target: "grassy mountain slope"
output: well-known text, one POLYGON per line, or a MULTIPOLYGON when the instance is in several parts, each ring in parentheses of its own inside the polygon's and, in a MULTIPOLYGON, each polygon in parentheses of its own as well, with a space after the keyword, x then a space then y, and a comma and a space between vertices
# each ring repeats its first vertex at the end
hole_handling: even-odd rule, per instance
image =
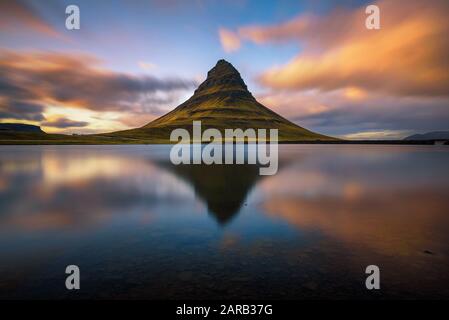
POLYGON ((196 120, 201 120, 203 130, 210 128, 218 128, 224 136, 224 129, 231 129, 240 128, 244 130, 250 128, 279 129, 279 141, 335 140, 336 139, 309 131, 291 122, 259 103, 248 90, 238 71, 229 63, 221 59, 208 73, 207 78, 195 91, 192 97, 167 114, 140 128, 112 133, 108 135, 130 138, 149 139, 160 142, 168 142, 171 131, 177 128, 185 128, 191 132, 192 122, 196 120))

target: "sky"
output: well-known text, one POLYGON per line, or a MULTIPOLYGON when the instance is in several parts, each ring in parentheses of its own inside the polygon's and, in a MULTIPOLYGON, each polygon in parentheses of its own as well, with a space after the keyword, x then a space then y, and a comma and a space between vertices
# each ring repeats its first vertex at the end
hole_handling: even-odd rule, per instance
POLYGON ((443 0, 324 1, 202 0, 56 1, 0 0, 0 122, 19 122, 39 125, 48 133, 83 134, 114 131, 141 126, 171 110, 188 98, 218 60, 224 58, 237 68, 253 94, 260 102, 297 124, 313 131, 338 137, 356 139, 398 139, 411 134, 449 129, 449 3, 443 0), (80 8, 80 30, 67 30, 65 26, 65 8, 73 3, 80 8), (380 30, 368 30, 365 26, 366 6, 376 4, 380 10, 380 30))

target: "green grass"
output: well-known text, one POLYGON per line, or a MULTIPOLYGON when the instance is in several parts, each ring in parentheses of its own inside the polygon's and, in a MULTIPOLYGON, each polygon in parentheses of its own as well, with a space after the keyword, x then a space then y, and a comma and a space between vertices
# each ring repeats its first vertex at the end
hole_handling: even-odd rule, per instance
MULTIPOLYGON (((135 129, 127 131, 110 133, 111 134, 73 136, 69 135, 55 134, 17 133, 0 133, 0 145, 84 145, 129 144, 172 144, 176 143, 169 140, 169 136, 172 128, 167 128, 155 130, 149 129, 135 129)), ((298 140, 293 138, 289 138, 286 136, 279 140, 280 143, 286 142, 290 143, 295 142, 320 141, 326 141, 312 138, 308 139, 298 140)))
POLYGON ((28 133, 6 132, 0 132, 0 145, 60 145, 105 144, 139 144, 158 143, 156 142, 151 142, 147 139, 132 139, 126 138, 91 135, 74 136, 70 135, 38 133, 28 133))

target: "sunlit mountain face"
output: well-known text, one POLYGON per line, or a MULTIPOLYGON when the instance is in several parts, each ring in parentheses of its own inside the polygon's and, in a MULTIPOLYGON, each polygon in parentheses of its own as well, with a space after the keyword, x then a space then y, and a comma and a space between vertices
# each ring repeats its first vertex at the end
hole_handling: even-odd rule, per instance
POLYGON ((398 139, 417 133, 446 130, 449 122, 448 100, 449 84, 447 59, 449 22, 446 18, 449 6, 445 0, 417 1, 295 1, 170 1, 142 0, 129 2, 77 1, 80 12, 80 30, 67 30, 65 9, 71 2, 54 0, 48 1, 13 0, 0 3, 0 122, 18 122, 38 125, 48 133, 101 133, 140 127, 165 114, 190 97, 195 87, 205 79, 207 70, 223 57, 239 70, 257 101, 300 126, 329 136, 354 139, 398 139), (368 30, 365 24, 367 16, 365 10, 368 4, 377 6, 380 10, 380 29, 368 30))

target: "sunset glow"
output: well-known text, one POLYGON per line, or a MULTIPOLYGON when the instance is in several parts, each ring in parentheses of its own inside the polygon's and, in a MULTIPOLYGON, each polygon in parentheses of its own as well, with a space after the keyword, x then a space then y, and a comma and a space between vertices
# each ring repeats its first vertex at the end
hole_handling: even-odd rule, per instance
POLYGON ((53 1, 38 3, 30 1, 9 1, 0 3, 0 122, 18 122, 40 125, 48 133, 98 133, 139 127, 168 112, 189 97, 215 61, 223 57, 237 66, 254 96, 285 117, 306 128, 333 136, 377 138, 379 132, 388 132, 398 139, 410 133, 447 129, 449 121, 449 67, 447 63, 449 23, 445 16, 448 8, 447 2, 438 0, 426 1, 376 1, 382 13, 382 26, 380 30, 367 30, 364 24, 366 3, 361 0, 347 5, 331 3, 311 4, 299 1, 260 4, 256 1, 239 2, 172 1, 167 5, 160 1, 143 0, 112 6, 102 2, 79 1, 82 18, 81 30, 66 30, 62 14, 68 1, 53 1), (103 17, 100 23, 96 17, 99 12, 103 17), (170 18, 176 10, 177 19, 170 18))

